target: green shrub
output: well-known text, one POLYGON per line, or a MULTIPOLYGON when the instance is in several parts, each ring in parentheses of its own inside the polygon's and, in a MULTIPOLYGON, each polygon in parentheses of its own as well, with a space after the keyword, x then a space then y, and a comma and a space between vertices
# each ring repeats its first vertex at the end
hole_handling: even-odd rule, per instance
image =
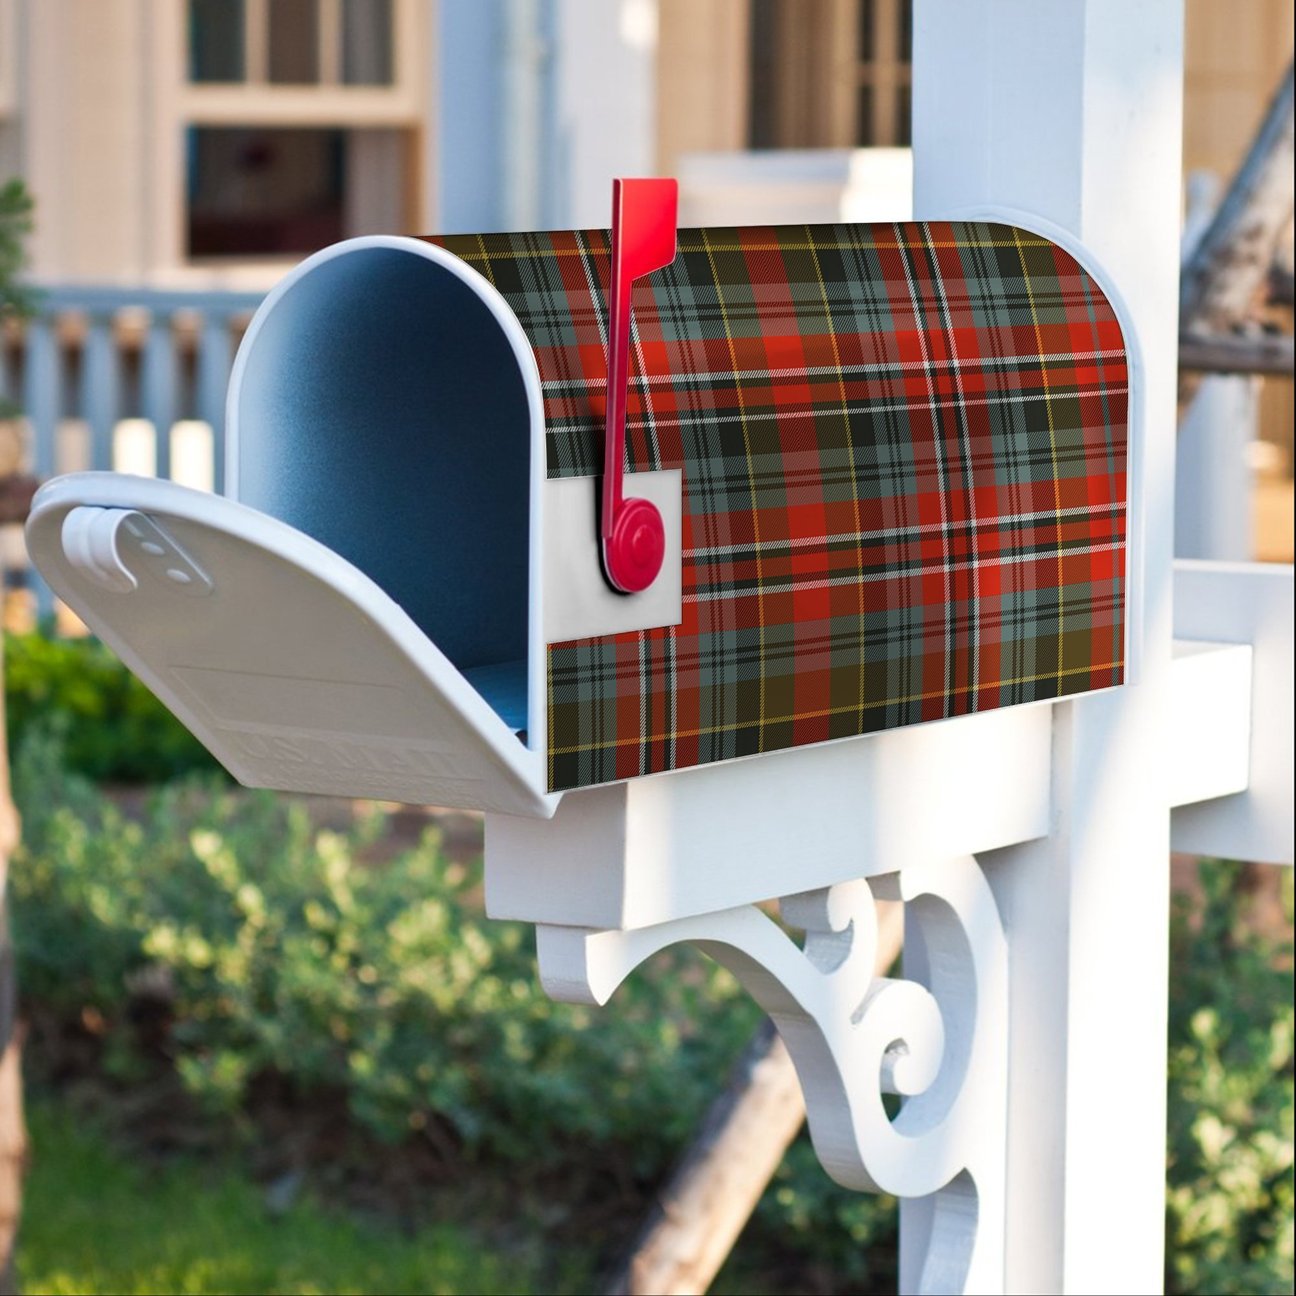
POLYGON ((91 1010, 111 1026, 123 1022, 139 984, 164 985, 173 1021, 168 1047, 187 1087, 205 1103, 236 1114, 253 1080, 273 1073, 302 1091, 341 1091, 360 1125, 392 1142, 436 1118, 448 1123, 467 1150, 539 1163, 575 1140, 617 1148, 638 1172, 651 1173, 683 1138, 757 1020, 757 1013, 726 972, 687 951, 665 954, 671 975, 636 975, 610 1012, 552 1003, 537 984, 530 927, 484 920, 478 903, 479 869, 446 862, 434 832, 378 869, 358 859, 380 828, 377 819, 347 835, 315 829, 301 803, 213 785, 175 785, 154 793, 137 822, 61 767, 55 743, 29 740, 15 764, 15 789, 24 813, 24 844, 11 874, 23 995, 71 1022, 91 1010))
MULTIPOLYGON (((343 834, 317 831, 300 803, 239 791, 211 779, 161 788, 134 820, 63 766, 57 743, 34 729, 17 756, 14 787, 24 816, 24 843, 11 872, 22 990, 29 1002, 71 1023, 91 1011, 106 1023, 104 1065, 127 1077, 148 1063, 126 1023, 142 985, 166 993, 171 1023, 164 1054, 199 1101, 246 1122, 245 1100, 256 1079, 273 1075, 299 1095, 343 1095, 358 1125, 392 1144, 439 1122, 471 1160, 566 1174, 616 1164, 646 1186, 668 1169, 759 1017, 728 974, 691 952, 669 952, 629 980, 606 1011, 553 1004, 538 987, 529 928, 481 918, 478 870, 446 861, 433 834, 378 868, 364 862, 383 826, 377 818, 343 834)), ((1227 865, 1203 867, 1204 900, 1175 913, 1171 991, 1168 1285, 1176 1293, 1289 1291, 1292 1268, 1292 953, 1254 934, 1227 865)), ((782 1165, 720 1285, 745 1291, 808 1265, 825 1291, 868 1291, 894 1280, 894 1203, 832 1186, 802 1139, 782 1165)))
MULTIPOLYGON (((57 740, 34 730, 14 761, 15 794, 24 815, 24 840, 11 872, 22 992, 28 1003, 66 1023, 100 1020, 107 1046, 101 1063, 120 1080, 134 1080, 147 1064, 129 1027, 132 1002, 141 992, 166 994, 173 1023, 164 1048, 193 1097, 220 1115, 246 1122, 245 1099, 257 1078, 275 1075, 301 1097, 342 1093, 359 1125, 392 1144, 438 1120, 449 1126, 469 1159, 580 1178, 615 1164, 645 1188, 667 1171, 758 1023, 759 1013, 729 974, 691 950, 666 951, 629 979, 607 1011, 552 1003, 538 986, 530 928, 482 919, 478 869, 446 861, 434 832, 378 868, 361 861, 384 827, 377 817, 345 834, 318 831, 300 803, 195 780, 155 790, 136 819, 127 817, 87 781, 65 771, 57 740)), ((816 1255, 845 1279, 893 1269, 894 1204, 838 1189, 823 1175, 807 1145, 796 1147, 761 1206, 759 1230, 741 1247, 737 1281, 746 1290, 755 1274, 796 1268, 797 1256, 816 1255)))
POLYGON ((895 1197, 857 1192, 840 1187, 826 1175, 815 1154, 806 1130, 792 1144, 756 1208, 752 1222, 717 1281, 717 1291, 751 1292, 753 1277, 780 1257, 793 1261, 770 1290, 785 1292, 808 1267, 812 1291, 889 1293, 897 1290, 898 1209, 895 1197))
MULTIPOLYGON (((1187 1293, 1278 1293, 1293 1290, 1293 980, 1291 940, 1280 943, 1256 931, 1236 866, 1209 860, 1201 865, 1202 900, 1180 899, 1173 927, 1169 1070, 1169 1150, 1167 1210, 1168 1291, 1187 1293)), ((1291 918, 1291 872, 1284 878, 1287 919, 1291 918)))
POLYGON ((67 766, 91 779, 127 783, 156 783, 193 771, 218 771, 220 767, 203 747, 106 646, 91 638, 52 638, 38 633, 18 635, 5 633, 4 675, 9 751, 18 751, 35 724, 61 733, 67 766))

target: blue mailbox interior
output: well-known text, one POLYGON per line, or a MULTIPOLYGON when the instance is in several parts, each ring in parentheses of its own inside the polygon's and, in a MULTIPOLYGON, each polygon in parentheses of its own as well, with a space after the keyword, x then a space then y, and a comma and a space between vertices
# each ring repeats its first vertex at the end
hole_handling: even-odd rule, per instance
POLYGON ((362 245, 319 262, 286 289, 248 340, 237 410, 237 498, 324 543, 366 574, 402 608, 515 731, 526 727, 530 438, 530 414, 520 364, 500 324, 471 285, 417 251, 362 245))

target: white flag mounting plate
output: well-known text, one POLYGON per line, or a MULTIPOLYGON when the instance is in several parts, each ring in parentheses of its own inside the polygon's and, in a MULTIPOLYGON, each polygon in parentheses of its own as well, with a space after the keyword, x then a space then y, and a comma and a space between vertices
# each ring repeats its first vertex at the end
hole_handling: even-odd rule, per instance
POLYGON ((53 589, 186 724, 242 784, 282 790, 366 797, 549 817, 558 799, 545 791, 543 740, 529 747, 389 596, 351 564, 303 533, 232 501, 160 481, 114 474, 87 473, 60 478, 38 493, 28 525, 28 548, 53 589))

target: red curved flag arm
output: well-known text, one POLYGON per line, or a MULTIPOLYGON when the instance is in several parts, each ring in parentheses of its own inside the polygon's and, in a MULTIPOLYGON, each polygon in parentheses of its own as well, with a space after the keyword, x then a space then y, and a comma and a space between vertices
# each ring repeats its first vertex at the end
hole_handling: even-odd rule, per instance
MULTIPOLYGON (((652 554, 664 546, 664 537, 647 537, 643 527, 653 527, 646 511, 657 512, 645 501, 625 500, 623 479, 629 370, 629 352, 632 292, 634 281, 672 262, 676 253, 678 184, 674 179, 614 179, 609 294, 609 353, 601 527, 605 570, 614 586, 628 593, 647 587, 660 569, 661 553, 652 554), (630 527, 628 511, 634 505, 634 525, 630 527), (654 568, 645 579, 646 567, 654 568)), ((659 515, 655 526, 661 530, 659 515)))

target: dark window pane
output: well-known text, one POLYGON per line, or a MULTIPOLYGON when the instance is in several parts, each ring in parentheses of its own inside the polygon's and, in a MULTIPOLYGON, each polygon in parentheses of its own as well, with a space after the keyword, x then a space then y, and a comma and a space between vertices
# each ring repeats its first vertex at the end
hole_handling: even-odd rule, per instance
POLYGON ((393 17, 391 0, 342 0, 342 79, 345 84, 360 85, 388 85, 393 81, 393 17))
POLYGON ((269 81, 278 84, 312 84, 319 82, 319 0, 269 0, 269 81))
POLYGON ((752 0, 749 29, 749 79, 748 146, 759 149, 776 147, 777 143, 775 111, 777 75, 776 0, 752 0))
POLYGON ((874 97, 873 86, 868 83, 860 84, 858 92, 857 107, 856 140, 857 144, 867 146, 877 143, 874 130, 874 97))
POLYGON ((189 75, 192 82, 237 82, 244 80, 244 0, 189 0, 189 75))
POLYGON ((862 62, 871 62, 874 57, 875 6, 872 0, 861 0, 858 7, 859 17, 858 40, 858 59, 862 62))
POLYGON ((899 24, 897 36, 898 44, 898 59, 903 63, 912 63, 913 5, 913 0, 902 0, 900 5, 899 24))
POLYGON ((247 256, 306 253, 345 237, 345 132, 325 129, 191 128, 188 133, 188 252, 191 257, 247 256))
POLYGON ((909 146, 911 142, 911 108, 912 96, 911 87, 906 84, 896 87, 895 118, 895 138, 892 142, 895 146, 902 147, 909 146))

